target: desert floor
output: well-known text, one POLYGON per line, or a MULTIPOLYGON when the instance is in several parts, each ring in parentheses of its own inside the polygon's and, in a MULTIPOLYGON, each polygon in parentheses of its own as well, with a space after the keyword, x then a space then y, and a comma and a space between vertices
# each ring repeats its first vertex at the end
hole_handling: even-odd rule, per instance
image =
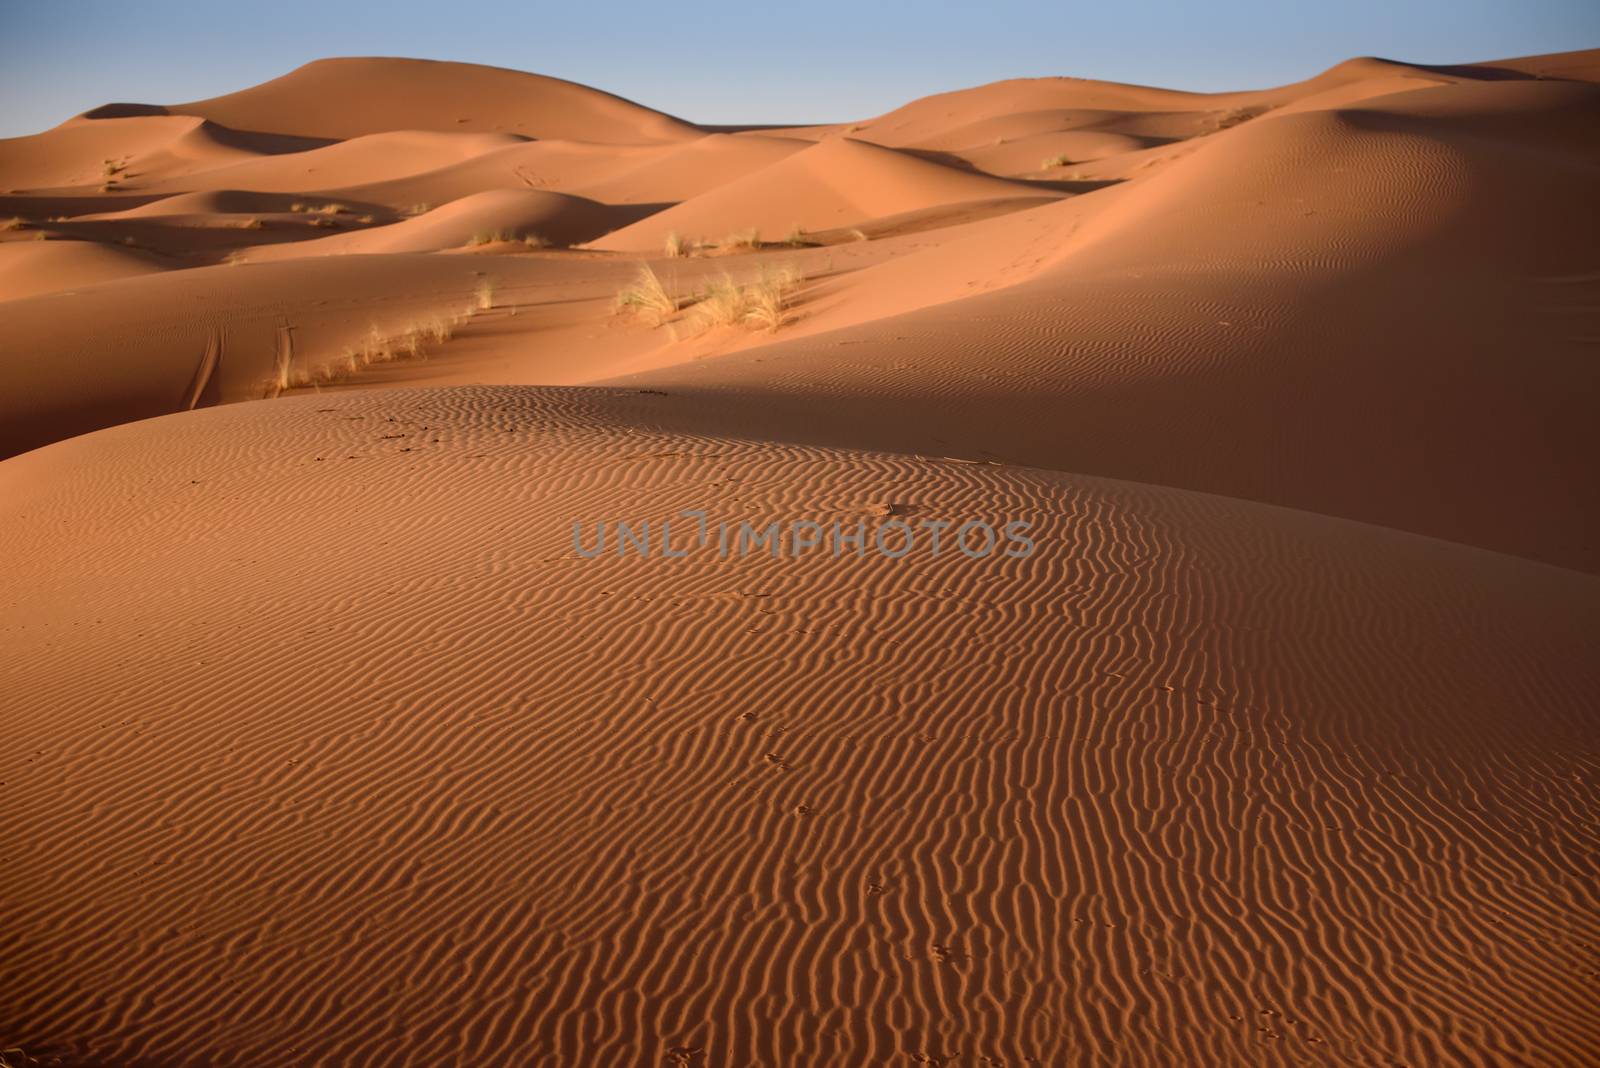
POLYGON ((516 71, 402 59, 326 59, 240 93, 182 105, 111 104, 0 146, 0 590, 0 1058, 8 1065, 1576 1065, 1600 1062, 1600 52, 1441 67, 1360 58, 1280 89, 1206 95, 1064 78, 1009 81, 923 99, 864 122, 793 128, 705 128, 590 88, 516 71), (688 524, 686 511, 715 524, 1029 524, 1031 555, 852 551, 585 554, 573 523, 688 524))

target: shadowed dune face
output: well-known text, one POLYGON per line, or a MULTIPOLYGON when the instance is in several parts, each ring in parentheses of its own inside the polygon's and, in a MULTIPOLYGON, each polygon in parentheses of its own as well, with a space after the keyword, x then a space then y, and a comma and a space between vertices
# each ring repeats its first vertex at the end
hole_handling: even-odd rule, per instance
POLYGON ((695 1048, 711 1063, 869 1062, 911 1056, 1192 1064, 1248 1061, 1265 1044, 1350 1059, 1587 1061, 1597 1039, 1577 992, 1597 919, 1591 837, 1566 814, 1589 810, 1595 660, 1582 654, 1600 619, 1600 584, 1552 568, 1355 524, 1167 489, 1039 472, 653 431, 675 397, 486 388, 315 396, 142 423, 50 447, 0 466, 0 544, 24 574, 10 589, 7 743, 33 759, 9 772, 2 834, 30 840, 29 864, 4 869, 5 927, 28 938, 3 964, 12 1001, 105 1057, 252 1062, 287 1044, 333 1063, 423 1047, 448 1060, 648 1063, 695 1048), (573 519, 659 523, 700 508, 715 522, 882 521, 886 502, 907 518, 1026 519, 1038 549, 1027 559, 852 555, 581 559, 572 549, 573 519), (1160 1027, 1116 1026, 1140 1011, 1160 1027))
POLYGON ((594 89, 516 71, 404 59, 329 59, 244 91, 180 106, 111 104, 0 147, 0 739, 0 1049, 101 1065, 392 1064, 1580 1064, 1597 1062, 1600 626, 1599 367, 1600 101, 1594 52, 1444 67, 1361 58, 1279 89, 1206 95, 1063 78, 999 81, 831 127, 705 129, 594 89), (932 552, 925 523, 1026 524, 1030 554, 932 552), (739 524, 818 524, 820 546, 738 550, 739 524), (650 527, 653 552, 618 553, 618 522, 650 527), (733 528, 726 556, 686 511, 733 528), (836 552, 833 524, 868 540, 836 552))

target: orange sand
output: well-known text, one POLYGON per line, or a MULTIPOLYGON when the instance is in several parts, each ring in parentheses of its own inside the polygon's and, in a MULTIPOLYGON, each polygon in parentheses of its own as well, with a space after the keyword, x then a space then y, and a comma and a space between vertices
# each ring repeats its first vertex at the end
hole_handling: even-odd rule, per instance
POLYGON ((1277 90, 1205 95, 1070 79, 1001 81, 840 126, 715 132, 583 86, 511 71, 401 59, 324 60, 244 92, 179 106, 111 105, 1 146, 0 350, 0 858, 0 1044, 8 1065, 1586 1064, 1600 1061, 1600 656, 1598 338, 1600 334, 1600 52, 1446 68, 1361 59, 1277 90), (725 522, 1027 521, 1032 556, 581 557, 572 522, 667 521, 692 508, 725 522), (643 264, 682 299, 794 272, 777 331, 616 309, 643 264))

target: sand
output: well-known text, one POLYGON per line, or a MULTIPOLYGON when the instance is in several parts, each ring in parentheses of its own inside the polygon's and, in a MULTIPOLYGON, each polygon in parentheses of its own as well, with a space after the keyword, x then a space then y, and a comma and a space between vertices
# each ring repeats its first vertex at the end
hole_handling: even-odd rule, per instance
POLYGON ((1600 705, 1596 372, 1600 56, 1588 52, 1438 67, 1360 58, 1280 89, 1206 95, 1063 78, 995 82, 832 127, 709 129, 570 82, 462 64, 328 59, 251 90, 181 106, 110 105, 1 147, 0 302, 0 744, 0 1046, 9 1065, 1581 1064, 1600 1061, 1600 705), (692 526, 685 509, 728 524, 1027 523, 1032 554, 760 552, 585 556, 573 522, 692 526), (704 303, 656 319, 615 305, 645 265, 678 297, 794 273, 776 331, 706 320, 704 303))

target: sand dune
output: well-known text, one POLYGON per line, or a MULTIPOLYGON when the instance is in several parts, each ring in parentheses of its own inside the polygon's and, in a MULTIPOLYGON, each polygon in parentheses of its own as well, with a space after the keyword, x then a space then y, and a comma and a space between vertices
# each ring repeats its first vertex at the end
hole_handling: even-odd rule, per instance
MULTIPOLYGON (((401 131, 359 136, 323 147, 283 156, 253 157, 230 166, 211 170, 203 181, 215 182, 224 187, 276 192, 332 189, 426 173, 524 142, 523 138, 502 134, 401 131)), ((193 188, 200 183, 188 178, 182 185, 193 188)), ((171 182, 157 188, 176 188, 171 182)))
POLYGON ((206 170, 277 152, 300 151, 324 143, 314 139, 241 135, 196 118, 183 116, 151 116, 94 120, 81 117, 38 135, 0 140, 0 185, 15 191, 83 186, 97 188, 108 182, 125 183, 133 176, 146 181, 154 174, 165 177, 206 170))
POLYGON ((67 1037, 104 1060, 258 1062, 285 1048, 328 1063, 395 1059, 405 1049, 472 1063, 653 1063, 695 1051, 704 1064, 867 1062, 900 1059, 1244 1063, 1266 1058, 1424 1063, 1582 1063, 1600 1055, 1586 990, 1599 920, 1589 777, 1600 587, 1595 579, 1392 531, 1180 491, 1035 471, 653 431, 676 397, 491 389, 359 393, 222 409, 113 429, 0 464, 0 544, 22 572, 8 592, 5 741, 15 754, 0 834, 29 839, 28 863, 1 871, 9 1035, 67 1037), (1031 520, 1039 552, 1028 560, 913 557, 582 558, 572 551, 573 518, 663 519, 704 507, 714 521, 866 520, 887 501, 915 515, 1031 520))
POLYGON ((389 131, 498 132, 540 138, 568 138, 620 144, 682 140, 699 135, 695 126, 590 87, 534 74, 468 64, 396 58, 340 58, 312 62, 280 78, 237 93, 167 108, 173 113, 201 116, 237 129, 345 139, 389 131))
POLYGON ((842 293, 817 320, 840 329, 646 377, 639 384, 706 391, 767 435, 964 454, 1194 488, 1360 519, 1600 571, 1593 538, 1600 511, 1585 474, 1600 446, 1586 409, 1597 385, 1589 340, 1598 306, 1592 254, 1600 239, 1588 201, 1600 159, 1581 143, 1596 112, 1593 86, 1521 82, 1451 87, 1369 101, 1361 110, 1266 117, 1221 135, 1144 180, 1050 208, 1029 229, 972 236, 861 276, 859 303, 842 293), (893 413, 910 405, 923 416, 911 433, 893 413), (942 304, 964 289, 971 301, 942 304))
POLYGON ((90 242, 41 240, 0 243, 0 302, 123 278, 160 272, 165 267, 160 260, 141 250, 90 242))
POLYGON ((716 239, 734 231, 754 228, 778 239, 795 228, 821 230, 853 225, 881 216, 961 202, 1038 196, 1039 189, 955 169, 848 138, 829 139, 594 242, 593 247, 611 250, 658 250, 669 233, 716 239))
POLYGON ((810 127, 702 128, 579 84, 466 64, 383 59, 322 60, 255 88, 188 105, 108 104, 0 151, 0 744, 0 1061, 73 1065, 861 1065, 1584 1064, 1600 1062, 1597 744, 1600 325, 1600 52, 1440 66, 1360 57, 1292 85, 1214 95, 1064 78, 1010 80, 918 100, 873 119, 810 127), (738 551, 738 523, 862 527, 867 547, 738 551), (932 552, 924 522, 1027 524, 1031 554, 932 552), (618 554, 616 523, 651 524, 656 554, 618 554), (668 233, 715 242, 754 227, 763 240, 667 251, 668 233))
POLYGON ((491 190, 467 196, 417 216, 375 229, 342 233, 319 239, 314 248, 280 245, 260 250, 251 260, 293 258, 306 256, 414 252, 461 248, 474 241, 536 239, 568 245, 603 233, 626 220, 630 214, 583 198, 558 193, 527 190, 491 190))

